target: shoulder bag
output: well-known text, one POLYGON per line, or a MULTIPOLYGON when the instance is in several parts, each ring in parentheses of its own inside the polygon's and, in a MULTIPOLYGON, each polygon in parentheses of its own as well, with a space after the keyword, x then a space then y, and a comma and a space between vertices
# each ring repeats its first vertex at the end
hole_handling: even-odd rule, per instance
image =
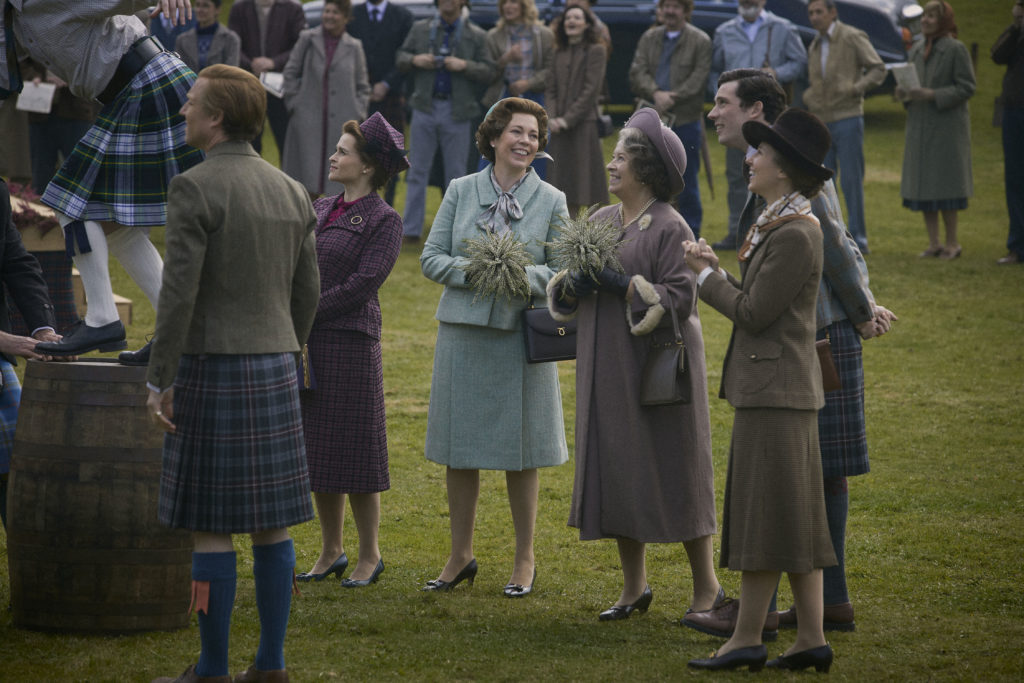
POLYGON ((647 358, 642 373, 640 385, 640 405, 645 406, 655 406, 685 404, 691 402, 691 389, 686 358, 686 349, 679 325, 678 318, 671 296, 666 291, 667 307, 671 313, 673 338, 666 337, 667 329, 660 328, 651 333, 647 358))

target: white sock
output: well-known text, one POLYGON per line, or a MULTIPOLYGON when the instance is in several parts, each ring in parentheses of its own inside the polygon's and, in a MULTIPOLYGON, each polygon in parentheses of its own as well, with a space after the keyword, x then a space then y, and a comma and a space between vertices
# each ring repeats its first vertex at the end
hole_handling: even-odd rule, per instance
MULTIPOLYGON (((108 252, 106 236, 101 226, 96 221, 84 221, 86 235, 93 251, 83 254, 74 254, 73 259, 75 266, 79 271, 87 300, 87 313, 85 317, 86 324, 91 327, 99 327, 113 322, 119 319, 113 295, 108 266, 108 252)), ((57 218, 63 228, 74 220, 58 212, 57 218)))
POLYGON ((149 239, 144 228, 124 226, 107 236, 110 251, 119 261, 129 275, 142 290, 155 310, 157 306, 161 284, 163 263, 159 252, 149 239))

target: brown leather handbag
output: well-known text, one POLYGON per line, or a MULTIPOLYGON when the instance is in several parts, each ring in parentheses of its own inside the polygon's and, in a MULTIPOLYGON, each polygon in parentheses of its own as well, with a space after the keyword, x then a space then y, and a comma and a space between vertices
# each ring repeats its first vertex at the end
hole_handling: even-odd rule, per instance
POLYGON ((839 391, 842 387, 841 380, 832 355, 831 348, 830 339, 827 333, 825 339, 819 340, 815 342, 815 347, 818 357, 821 369, 823 390, 826 392, 839 391))

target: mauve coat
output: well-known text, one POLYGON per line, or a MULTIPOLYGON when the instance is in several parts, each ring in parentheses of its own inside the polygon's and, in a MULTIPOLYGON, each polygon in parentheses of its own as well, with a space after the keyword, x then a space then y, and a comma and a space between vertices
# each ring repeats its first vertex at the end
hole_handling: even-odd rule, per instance
MULTIPOLYGON (((652 219, 648 228, 641 230, 636 221, 628 225, 618 254, 627 276, 639 275, 652 284, 663 304, 669 292, 676 309, 686 349, 692 399, 688 404, 652 407, 641 407, 639 396, 641 374, 648 353, 650 337, 632 335, 626 319, 626 302, 621 296, 603 292, 580 299, 577 309, 576 413, 575 434, 575 480, 568 525, 580 528, 580 538, 626 537, 643 542, 676 542, 690 540, 716 532, 716 520, 704 346, 696 302, 696 277, 685 264, 682 241, 695 239, 684 219, 666 202, 656 202, 647 212, 652 219)), ((657 330, 659 337, 672 334, 671 314, 665 310, 657 330)), ((649 309, 639 296, 633 296, 633 319, 639 321, 649 309)), ((620 224, 618 204, 598 210, 596 217, 612 217, 616 225, 620 224)), ((554 313, 570 311, 553 296, 554 313)))
POLYGON ((349 120, 362 121, 366 116, 371 87, 361 42, 346 33, 342 35, 329 67, 329 90, 325 93, 323 89, 326 57, 323 29, 319 27, 302 31, 284 70, 284 101, 289 114, 289 123, 282 156, 282 170, 300 182, 313 194, 341 194, 343 187, 328 180, 328 161, 342 133, 342 125, 349 120))
POLYGON ((917 43, 910 51, 907 60, 915 65, 922 87, 935 89, 935 101, 908 102, 901 194, 905 200, 944 200, 972 197, 971 140, 968 101, 975 91, 976 82, 968 50, 964 44, 947 36, 934 41, 931 57, 925 62, 923 56, 923 43, 917 43))

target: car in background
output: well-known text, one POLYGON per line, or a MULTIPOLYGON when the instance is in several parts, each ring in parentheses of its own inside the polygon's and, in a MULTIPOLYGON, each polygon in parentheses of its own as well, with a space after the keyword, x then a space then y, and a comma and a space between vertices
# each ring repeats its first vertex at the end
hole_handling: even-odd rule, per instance
MULTIPOLYGON (((608 27, 612 37, 612 48, 607 73, 611 104, 631 105, 634 99, 629 87, 628 71, 640 36, 655 23, 657 0, 596 0, 592 9, 608 27)), ((916 0, 836 0, 840 20, 865 31, 883 61, 893 63, 905 61, 904 34, 900 19, 903 6, 917 4, 916 0)), ((737 0, 695 0, 690 23, 712 36, 720 24, 737 16, 737 0)), ((809 44, 816 34, 807 17, 807 0, 768 0, 766 9, 793 22, 796 26, 805 45, 809 44)), ((485 29, 493 26, 498 16, 498 0, 471 0, 470 13, 472 20, 485 29)), ((536 0, 541 20, 548 22, 564 10, 565 0, 536 0)))

